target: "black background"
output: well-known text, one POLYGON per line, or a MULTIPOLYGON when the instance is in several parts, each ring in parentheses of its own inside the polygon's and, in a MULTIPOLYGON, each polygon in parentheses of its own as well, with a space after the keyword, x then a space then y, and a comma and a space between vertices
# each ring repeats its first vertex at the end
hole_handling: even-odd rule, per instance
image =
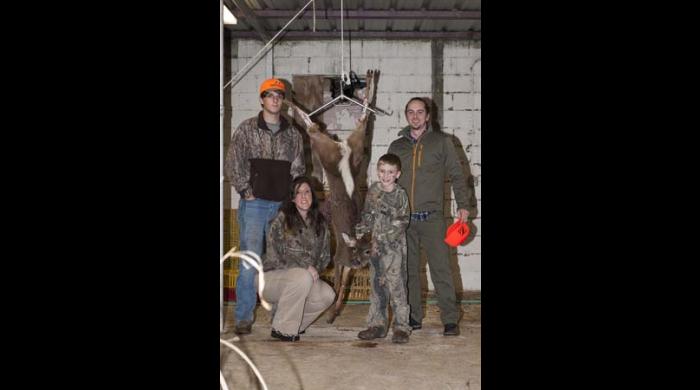
MULTIPOLYGON (((7 338, 19 346, 11 356, 31 369, 22 379, 30 389, 34 382, 65 383, 71 387, 216 389, 219 367, 219 9, 216 1, 180 5, 140 2, 84 6, 47 6, 23 20, 8 44, 6 96, 11 96, 5 134, 6 202, 6 242, 17 245, 13 255, 7 245, 4 297, 15 314, 6 317, 7 338)), ((641 37, 630 9, 583 10, 576 4, 530 2, 505 5, 484 0, 482 29, 482 279, 482 389, 605 387, 625 388, 633 381, 649 382, 659 366, 649 369, 648 350, 664 343, 658 331, 672 310, 659 305, 667 296, 661 285, 678 258, 674 247, 663 242, 669 203, 662 196, 675 180, 664 166, 668 139, 659 125, 673 127, 668 116, 656 117, 667 94, 653 89, 668 72, 657 66, 659 48, 668 48, 669 41, 656 42, 650 34, 641 37)), ((664 353, 656 353, 653 360, 666 360, 664 353)))
POLYGON ((7 169, 17 181, 6 185, 5 220, 8 226, 5 243, 17 245, 13 255, 7 246, 3 288, 11 285, 3 296, 14 314, 6 314, 7 344, 15 344, 15 351, 5 353, 28 370, 18 377, 21 388, 38 388, 38 382, 72 388, 180 388, 191 389, 218 388, 219 354, 219 126, 219 5, 217 1, 181 3, 125 2, 118 4, 46 5, 25 10, 27 16, 8 37, 17 53, 4 57, 12 69, 6 71, 5 93, 12 105, 6 118, 5 156, 7 169))

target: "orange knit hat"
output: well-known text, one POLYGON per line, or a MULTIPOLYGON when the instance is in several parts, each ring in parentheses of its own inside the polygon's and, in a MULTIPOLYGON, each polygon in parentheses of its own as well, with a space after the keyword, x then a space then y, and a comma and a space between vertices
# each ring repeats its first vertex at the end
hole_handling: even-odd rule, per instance
POLYGON ((283 84, 280 80, 273 78, 271 78, 264 81, 263 82, 260 86, 259 94, 260 93, 261 94, 265 91, 269 89, 274 89, 282 91, 284 93, 286 93, 286 89, 284 83, 283 84))

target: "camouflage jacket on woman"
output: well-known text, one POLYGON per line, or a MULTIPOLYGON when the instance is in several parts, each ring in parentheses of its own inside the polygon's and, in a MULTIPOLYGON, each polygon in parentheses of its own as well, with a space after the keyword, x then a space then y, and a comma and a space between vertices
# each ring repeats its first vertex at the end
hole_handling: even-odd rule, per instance
POLYGON ((317 237, 314 226, 306 226, 296 231, 286 231, 285 224, 285 213, 281 210, 272 221, 267 235, 266 252, 263 258, 263 271, 282 269, 315 267, 319 274, 323 272, 330 262, 330 236, 328 225, 324 222, 321 234, 317 237))

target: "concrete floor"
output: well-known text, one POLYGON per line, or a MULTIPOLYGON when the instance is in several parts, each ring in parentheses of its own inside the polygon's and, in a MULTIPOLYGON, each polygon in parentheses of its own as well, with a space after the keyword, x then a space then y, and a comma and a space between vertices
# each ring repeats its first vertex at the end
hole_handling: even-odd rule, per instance
MULTIPOLYGON (((328 311, 309 327, 298 342, 291 343, 278 341, 270 336, 271 326, 269 312, 258 306, 252 334, 238 337, 233 333, 233 304, 227 304, 223 339, 230 341, 244 352, 257 367, 269 389, 327 390, 332 389, 458 389, 481 390, 481 308, 479 304, 462 304, 463 315, 460 325, 461 335, 446 337, 442 335, 443 327, 440 322, 438 306, 428 304, 422 330, 413 331, 408 344, 392 344, 390 331, 386 338, 370 341, 364 341, 357 338, 357 333, 366 328, 366 320, 369 304, 351 304, 345 306, 332 325, 327 323, 328 311)), ((255 374, 238 354, 222 344, 221 351, 221 367, 230 389, 263 389, 255 374)))

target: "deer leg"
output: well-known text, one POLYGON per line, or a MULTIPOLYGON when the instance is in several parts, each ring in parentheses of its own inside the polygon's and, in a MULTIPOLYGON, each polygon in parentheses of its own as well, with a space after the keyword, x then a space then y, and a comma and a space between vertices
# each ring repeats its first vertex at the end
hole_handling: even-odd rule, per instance
POLYGON ((336 298, 335 305, 330 317, 327 321, 327 323, 331 324, 340 313, 345 296, 346 287, 348 284, 350 273, 352 269, 349 267, 338 265, 338 267, 343 270, 340 272, 336 271, 336 278, 342 274, 342 280, 336 284, 340 287, 336 291, 336 298))
MULTIPOLYGON (((336 264, 334 268, 334 280, 333 284, 334 286, 334 290, 336 295, 334 303, 337 302, 341 294, 340 294, 342 282, 342 271, 344 267, 340 264, 336 264)), ((335 318, 335 310, 331 312, 331 313, 326 323, 332 323, 335 318)))

